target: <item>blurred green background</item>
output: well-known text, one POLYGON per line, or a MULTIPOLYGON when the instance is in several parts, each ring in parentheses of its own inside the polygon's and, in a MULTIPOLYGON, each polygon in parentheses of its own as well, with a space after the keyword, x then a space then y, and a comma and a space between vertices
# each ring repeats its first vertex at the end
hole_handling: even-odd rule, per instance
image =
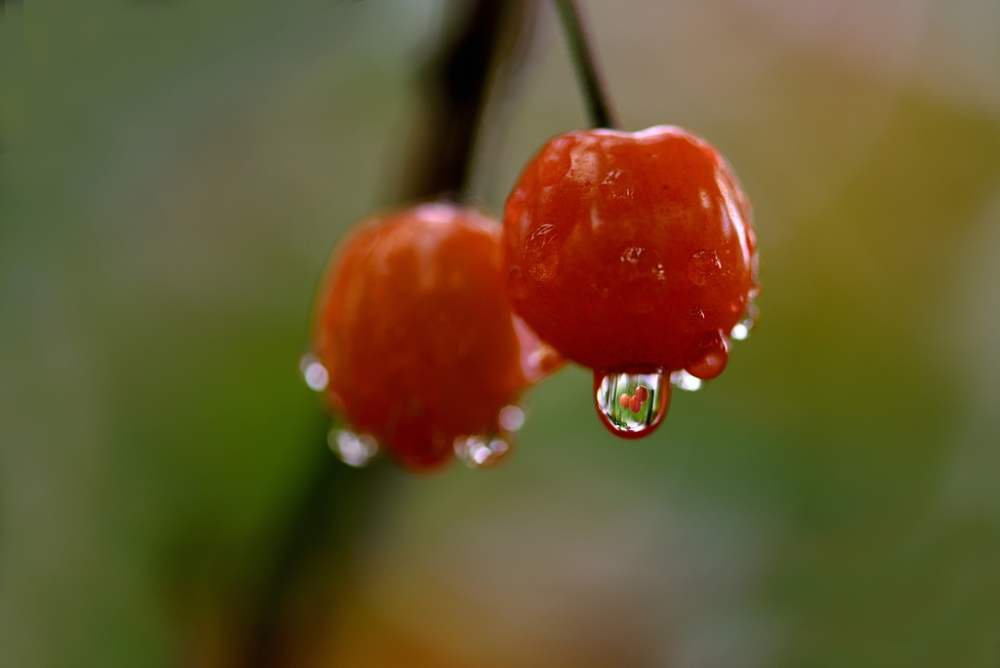
MULTIPOLYGON (((587 7, 609 84, 627 129, 678 123, 708 138, 730 158, 755 202, 764 289, 760 331, 736 347, 727 373, 697 394, 676 393, 666 424, 647 441, 615 441, 593 415, 588 373, 572 367, 532 391, 519 451, 499 470, 412 477, 382 464, 364 472, 337 465, 332 497, 306 533, 318 546, 282 601, 283 665, 485 667, 993 667, 1000 657, 1000 2, 934 0, 593 0, 587 7)), ((253 618, 315 470, 327 465, 320 405, 297 376, 313 291, 329 251, 355 219, 395 198, 418 99, 413 83, 455 8, 438 0, 201 0, 103 0, 7 3, 0 27, 0 666, 230 666, 252 664, 253 618)), ((554 14, 546 4, 523 80, 494 120, 503 130, 478 156, 476 191, 497 212, 521 165, 548 137, 586 124, 554 14)))

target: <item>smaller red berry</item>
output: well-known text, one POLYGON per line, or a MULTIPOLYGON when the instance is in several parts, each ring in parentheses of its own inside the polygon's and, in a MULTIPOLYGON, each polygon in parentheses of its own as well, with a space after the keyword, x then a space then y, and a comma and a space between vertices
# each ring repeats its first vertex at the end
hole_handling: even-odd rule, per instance
POLYGON ((429 470, 448 462, 456 453, 472 466, 488 466, 511 449, 495 435, 502 433, 501 413, 515 403, 521 391, 559 366, 560 358, 511 312, 504 288, 499 225, 474 209, 446 203, 434 203, 407 208, 367 220, 342 244, 328 273, 317 315, 315 357, 327 375, 313 387, 326 390, 331 405, 358 434, 335 438, 358 452, 375 449, 354 447, 359 443, 380 443, 397 463, 410 470, 429 470))
POLYGON ((626 393, 622 393, 620 399, 620 405, 624 408, 628 407, 631 399, 630 395, 626 393))

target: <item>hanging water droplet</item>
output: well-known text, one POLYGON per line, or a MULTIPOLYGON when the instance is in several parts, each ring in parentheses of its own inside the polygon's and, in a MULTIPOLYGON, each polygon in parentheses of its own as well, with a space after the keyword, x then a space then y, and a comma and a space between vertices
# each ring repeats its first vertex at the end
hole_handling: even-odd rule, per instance
POLYGON ((566 363, 565 358, 548 345, 541 341, 533 331, 518 316, 511 316, 520 347, 520 360, 523 374, 526 381, 530 384, 536 383, 557 370, 566 363))
POLYGON ((729 339, 719 331, 706 335, 698 344, 694 352, 698 357, 696 362, 687 366, 686 371, 690 374, 703 380, 712 379, 722 373, 728 363, 730 343, 729 339))
POLYGON ((756 326, 759 318, 759 310, 752 301, 748 303, 744 317, 741 321, 734 326, 731 332, 731 338, 735 340, 745 340, 752 333, 756 326))
POLYGON ((300 359, 300 371, 308 387, 317 392, 321 392, 326 389, 329 382, 329 375, 327 370, 316 355, 312 353, 307 353, 300 359))
POLYGON ((509 405, 503 408, 499 413, 498 419, 500 427, 506 432, 514 433, 519 431, 522 427, 525 421, 525 415, 523 411, 519 406, 509 405))
POLYGON ((689 278, 695 285, 703 287, 716 284, 723 278, 723 271, 722 264, 716 252, 712 250, 704 250, 696 253, 692 256, 689 262, 688 271, 689 278))
POLYGON ((372 436, 364 434, 357 434, 348 430, 335 428, 330 431, 328 437, 328 444, 332 451, 345 463, 354 467, 365 467, 378 452, 378 443, 372 436))
POLYGON ((456 456, 469 468, 477 469, 490 467, 502 461, 511 450, 510 441, 499 435, 477 435, 473 436, 461 436, 456 438, 453 445, 456 456))
POLYGON ((688 373, 687 371, 682 370, 671 373, 671 383, 680 389, 691 392, 700 390, 704 385, 704 381, 688 373))
POLYGON ((614 435, 625 438, 640 438, 648 435, 660 424, 668 409, 670 397, 670 385, 666 375, 658 370, 630 373, 611 371, 595 372, 594 379, 595 404, 602 422, 614 435))

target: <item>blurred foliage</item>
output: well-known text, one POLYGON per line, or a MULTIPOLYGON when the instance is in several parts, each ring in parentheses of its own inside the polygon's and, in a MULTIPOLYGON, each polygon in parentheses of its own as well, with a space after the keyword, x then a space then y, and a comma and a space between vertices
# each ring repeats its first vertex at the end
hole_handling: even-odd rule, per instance
MULTIPOLYGON (((336 486, 315 523, 315 539, 326 544, 292 591, 287 624, 299 634, 285 665, 420 666, 994 666, 1000 663, 1000 128, 1000 8, 989 3, 724 0, 666 2, 588 3, 612 92, 628 129, 669 122, 693 128, 727 153, 754 199, 763 265, 762 323, 750 341, 737 343, 727 372, 696 395, 677 391, 665 425, 649 440, 622 443, 604 432, 593 413, 589 375, 574 367, 535 389, 518 453, 500 470, 412 477, 383 466, 362 473, 336 466, 336 486)), ((296 376, 314 287, 328 252, 354 219, 392 200, 416 102, 410 83, 449 19, 438 2, 132 2, 93 0, 85 3, 5 3, 0 26, 0 664, 6 666, 226 666, 241 656, 261 584, 282 554, 291 517, 330 455, 322 449, 322 411, 296 376)), ((524 82, 493 121, 507 126, 477 157, 477 192, 497 211, 523 162, 550 136, 585 123, 565 53, 548 11, 524 82)))

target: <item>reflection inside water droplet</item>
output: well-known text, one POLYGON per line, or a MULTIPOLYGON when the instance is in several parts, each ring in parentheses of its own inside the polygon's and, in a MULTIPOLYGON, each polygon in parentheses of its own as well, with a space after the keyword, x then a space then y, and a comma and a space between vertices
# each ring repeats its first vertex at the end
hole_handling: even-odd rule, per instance
POLYGON ((700 390, 704 385, 704 381, 688 373, 687 371, 682 370, 671 373, 671 383, 680 389, 691 392, 700 390))
POLYGON ((646 372, 595 372, 594 388, 596 408, 603 424, 615 435, 625 438, 640 438, 649 434, 658 426, 667 412, 670 396, 670 386, 665 375, 657 369, 646 372))
POLYGON ((325 390, 329 382, 329 376, 328 372, 317 356, 311 353, 307 353, 300 359, 300 371, 308 387, 317 392, 325 390))
POLYGON ((364 434, 360 435, 345 429, 334 429, 329 432, 328 443, 332 451, 345 463, 354 467, 365 467, 378 452, 378 443, 373 437, 364 434))
POLYGON ((474 469, 491 467, 504 459, 511 449, 510 443, 504 437, 497 435, 476 435, 474 436, 461 436, 455 439, 453 446, 456 456, 467 466, 474 469))

